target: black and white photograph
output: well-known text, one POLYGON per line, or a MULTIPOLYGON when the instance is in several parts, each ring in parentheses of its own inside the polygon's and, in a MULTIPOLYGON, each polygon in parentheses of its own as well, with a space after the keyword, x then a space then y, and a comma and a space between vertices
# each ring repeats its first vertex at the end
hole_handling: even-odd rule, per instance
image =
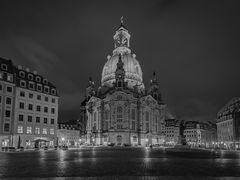
POLYGON ((240 0, 20 0, 0 0, 0 180, 7 180, 124 180, 240 180, 240 0))

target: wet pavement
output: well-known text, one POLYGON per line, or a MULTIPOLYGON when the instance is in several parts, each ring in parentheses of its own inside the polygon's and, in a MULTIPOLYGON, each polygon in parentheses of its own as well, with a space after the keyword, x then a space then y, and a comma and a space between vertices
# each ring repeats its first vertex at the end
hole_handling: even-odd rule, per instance
POLYGON ((95 148, 86 148, 75 150, 62 151, 62 150, 22 152, 10 153, 0 153, 0 179, 7 178, 14 179, 18 178, 27 179, 27 178, 34 179, 38 178, 55 179, 117 179, 169 179, 167 180, 176 179, 240 179, 240 156, 240 152, 233 152, 221 151, 220 157, 209 157, 181 155, 176 154, 172 155, 168 154, 163 150, 159 149, 135 148, 104 148, 99 147, 95 148), (219 177, 229 177, 227 178, 217 178, 219 177))

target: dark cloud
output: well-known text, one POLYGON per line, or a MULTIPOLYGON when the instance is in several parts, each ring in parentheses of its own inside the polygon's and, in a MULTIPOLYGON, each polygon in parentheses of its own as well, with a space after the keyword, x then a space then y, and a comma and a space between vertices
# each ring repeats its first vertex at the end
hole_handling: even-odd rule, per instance
POLYGON ((157 71, 162 90, 163 96, 171 112, 179 118, 205 120, 214 120, 217 110, 234 96, 239 96, 240 86, 238 82, 240 62, 240 26, 238 22, 240 15, 238 1, 176 1, 172 0, 148 1, 64 1, 3 1, 0 4, 0 56, 13 59, 14 63, 35 69, 41 74, 45 76, 57 86, 60 93, 60 120, 65 120, 73 118, 77 118, 80 102, 84 95, 87 80, 90 75, 99 83, 102 68, 107 59, 107 55, 112 53, 113 47, 112 37, 120 22, 120 16, 124 16, 126 26, 131 34, 131 48, 142 66, 145 85, 148 86, 152 71, 157 71))

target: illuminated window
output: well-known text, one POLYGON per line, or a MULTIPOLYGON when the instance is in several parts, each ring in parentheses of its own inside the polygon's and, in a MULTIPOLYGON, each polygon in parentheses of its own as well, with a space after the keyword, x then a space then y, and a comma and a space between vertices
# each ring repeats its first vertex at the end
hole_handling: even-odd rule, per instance
POLYGON ((11 82, 13 82, 13 76, 8 74, 7 76, 7 80, 11 82))
POLYGON ((50 134, 53 135, 54 135, 54 129, 50 129, 50 134))
POLYGON ((39 127, 35 127, 35 134, 40 134, 40 128, 39 127))
POLYGON ((47 133, 47 128, 43 128, 43 133, 41 133, 46 135, 47 133))
POLYGON ((137 142, 137 136, 133 136, 133 142, 137 142))
POLYGON ((17 132, 19 133, 23 133, 23 126, 18 126, 17 132))
POLYGON ((32 127, 29 127, 28 125, 26 132, 27 134, 31 134, 32 132, 32 127))

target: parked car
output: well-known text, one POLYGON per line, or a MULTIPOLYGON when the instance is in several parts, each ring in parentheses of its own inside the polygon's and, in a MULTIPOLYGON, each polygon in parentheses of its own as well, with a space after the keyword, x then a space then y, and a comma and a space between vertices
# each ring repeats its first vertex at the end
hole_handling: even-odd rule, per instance
POLYGON ((11 152, 15 152, 16 150, 16 148, 14 147, 8 147, 8 151, 11 152))
POLYGON ((110 142, 109 141, 108 146, 114 146, 115 144, 110 142))
POLYGON ((62 150, 68 150, 68 146, 62 146, 62 150))

